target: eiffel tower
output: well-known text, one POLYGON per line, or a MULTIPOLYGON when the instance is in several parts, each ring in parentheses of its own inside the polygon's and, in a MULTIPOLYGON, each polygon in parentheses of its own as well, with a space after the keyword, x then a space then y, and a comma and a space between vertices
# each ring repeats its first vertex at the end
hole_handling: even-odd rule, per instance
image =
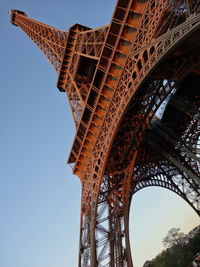
POLYGON ((68 161, 73 167, 73 173, 79 177, 82 185, 80 236, 79 253, 79 267, 124 267, 133 267, 129 238, 129 212, 132 196, 141 189, 151 186, 157 186, 169 189, 177 194, 183 199, 200 215, 200 91, 200 0, 118 0, 109 25, 94 29, 78 24, 73 25, 68 32, 57 29, 29 18, 24 12, 14 9, 9 12, 12 24, 21 28, 43 52, 58 73, 58 80, 57 87, 62 92, 66 92, 68 98, 76 128, 76 134, 69 157, 68 161))

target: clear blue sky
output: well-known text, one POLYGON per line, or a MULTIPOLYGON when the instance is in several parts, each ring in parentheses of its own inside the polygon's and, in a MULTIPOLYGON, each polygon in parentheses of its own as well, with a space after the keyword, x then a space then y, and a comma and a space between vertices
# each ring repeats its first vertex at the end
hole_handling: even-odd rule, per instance
MULTIPOLYGON (((60 93, 56 87, 57 77, 56 73, 41 52, 26 36, 19 28, 13 26, 9 23, 8 12, 12 7, 26 12, 30 17, 66 31, 70 26, 77 22, 90 27, 98 27, 109 23, 112 13, 116 1, 70 0, 8 0, 1 3, 0 16, 0 34, 1 38, 0 47, 1 54, 0 75, 1 92, 0 105, 1 134, 0 143, 1 152, 0 185, 0 267, 76 267, 78 257, 80 209, 80 182, 72 173, 70 168, 66 163, 75 132, 72 119, 66 97, 64 93, 60 93)), ((181 199, 173 193, 163 189, 153 188, 142 190, 134 196, 131 210, 130 231, 135 267, 141 267, 146 259, 151 259, 162 250, 161 240, 171 227, 180 227, 183 231, 187 232, 199 223, 199 219, 192 209, 181 199)))

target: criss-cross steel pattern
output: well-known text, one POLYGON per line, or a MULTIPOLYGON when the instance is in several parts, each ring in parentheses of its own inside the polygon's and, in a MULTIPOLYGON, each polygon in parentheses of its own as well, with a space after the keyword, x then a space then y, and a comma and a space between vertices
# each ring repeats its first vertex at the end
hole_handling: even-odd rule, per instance
POLYGON ((11 21, 15 26, 19 26, 32 40, 42 51, 48 59, 55 69, 58 72, 61 66, 62 60, 64 53, 64 51, 66 44, 68 33, 32 19, 27 17, 25 13, 18 10, 12 10, 10 11, 11 17, 11 21))
POLYGON ((78 127, 85 106, 93 75, 97 63, 100 57, 100 54, 107 34, 108 26, 106 26, 93 30, 87 28, 81 25, 75 24, 77 25, 72 26, 69 32, 69 36, 67 44, 61 69, 59 75, 58 84, 58 88, 62 91, 66 91, 68 96, 72 112, 74 118, 75 126, 78 127))
POLYGON ((200 216, 200 75, 200 57, 199 53, 200 45, 200 0, 118 0, 111 21, 109 25, 96 29, 90 29, 82 25, 76 24, 71 27, 68 33, 47 26, 28 18, 24 12, 14 10, 10 13, 12 23, 21 27, 43 51, 59 72, 58 85, 59 91, 66 91, 72 111, 77 131, 68 162, 73 166, 74 173, 79 176, 82 186, 80 239, 79 267, 133 267, 132 263, 129 238, 129 210, 132 197, 138 191, 149 186, 158 186, 168 189, 182 197, 200 216), (51 52, 47 51, 46 44, 51 48, 51 52), (55 49, 54 43, 60 48, 55 49))
POLYGON ((65 32, 45 24, 29 18, 26 13, 15 9, 10 11, 11 20, 12 24, 21 28, 33 41, 42 51, 58 73, 58 83, 57 85, 60 91, 65 91, 67 94, 72 112, 76 128, 78 127, 85 105, 86 100, 90 86, 93 72, 100 57, 101 52, 108 30, 108 26, 104 26, 96 29, 91 29, 87 27, 77 24, 70 28, 69 32, 65 32), (92 71, 92 73, 88 73, 92 71))

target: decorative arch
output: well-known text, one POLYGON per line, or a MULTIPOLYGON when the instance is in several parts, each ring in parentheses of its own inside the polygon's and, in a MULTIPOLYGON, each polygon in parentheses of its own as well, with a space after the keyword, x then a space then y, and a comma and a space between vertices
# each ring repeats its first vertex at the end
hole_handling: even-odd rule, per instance
POLYGON ((137 184, 132 183, 132 196, 142 189, 149 187, 155 186, 164 188, 169 190, 177 194, 189 204, 199 216, 200 214, 200 188, 196 187, 196 185, 189 180, 187 176, 170 163, 166 161, 162 162, 158 162, 156 165, 151 163, 147 164, 142 170, 137 169, 137 173, 140 173, 141 177, 142 177, 137 184))

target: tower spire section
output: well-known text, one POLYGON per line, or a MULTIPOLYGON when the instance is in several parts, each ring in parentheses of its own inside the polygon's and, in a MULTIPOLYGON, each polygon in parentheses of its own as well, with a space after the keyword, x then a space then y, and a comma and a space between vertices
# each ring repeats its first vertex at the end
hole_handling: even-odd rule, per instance
POLYGON ((32 40, 42 51, 47 58, 53 66, 56 71, 59 72, 61 66, 64 53, 68 35, 68 33, 66 32, 29 18, 26 13, 23 12, 15 9, 14 9, 10 11, 10 13, 11 23, 16 26, 20 27, 32 40))
POLYGON ((99 61, 101 53, 105 40, 108 29, 108 25, 95 29, 91 29, 85 26, 78 24, 73 25, 69 30, 69 32, 62 31, 58 29, 32 19, 28 17, 26 13, 15 9, 10 10, 10 19, 12 24, 21 28, 42 51, 58 73, 58 80, 57 87, 62 92, 66 92, 68 98, 76 128, 77 128, 80 123, 82 114, 85 107, 92 80, 97 63, 99 61))

